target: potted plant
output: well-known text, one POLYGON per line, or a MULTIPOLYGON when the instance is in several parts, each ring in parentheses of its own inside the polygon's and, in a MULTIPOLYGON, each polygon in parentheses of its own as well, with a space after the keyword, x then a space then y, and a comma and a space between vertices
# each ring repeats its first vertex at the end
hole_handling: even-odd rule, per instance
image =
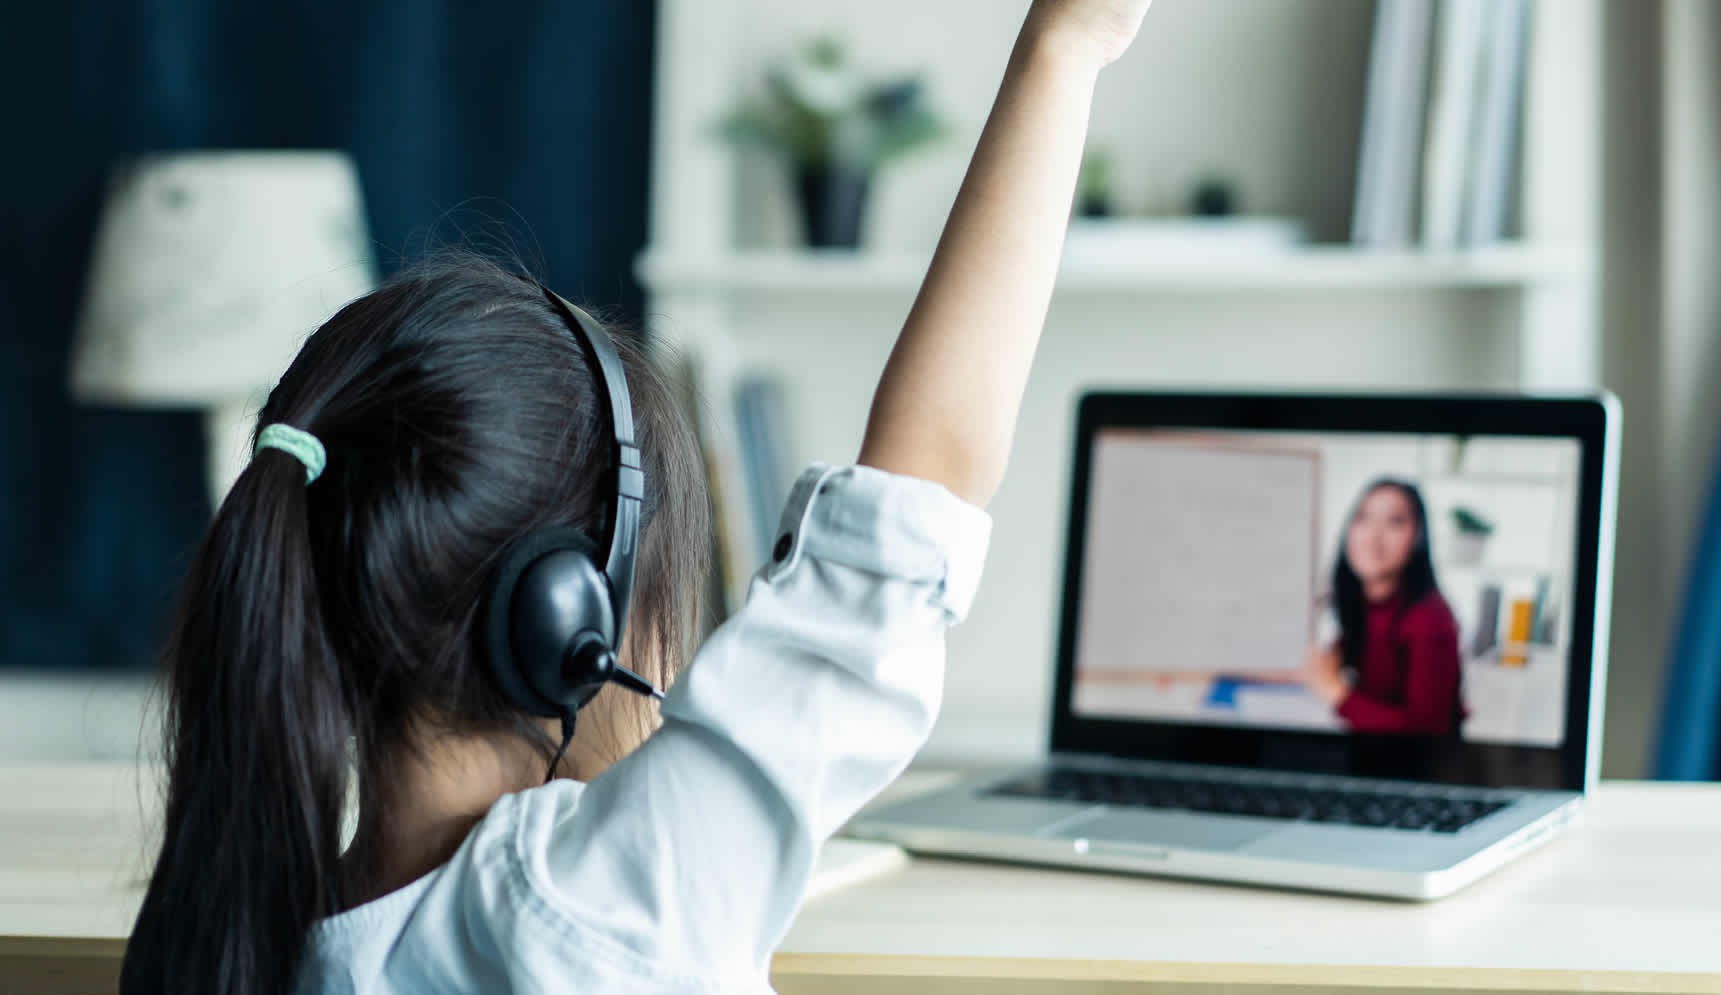
POLYGON ((1471 508, 1459 506, 1452 510, 1452 520, 1457 531, 1453 546, 1453 557, 1455 562, 1466 565, 1475 565, 1481 563, 1485 552, 1486 542, 1495 529, 1493 523, 1471 508))
POLYGON ((1109 218, 1117 213, 1114 164, 1112 154, 1109 149, 1101 146, 1090 146, 1086 151, 1079 171, 1075 201, 1077 215, 1084 218, 1109 218))
POLYGON ((844 46, 829 37, 818 39, 767 72, 765 97, 738 110, 727 119, 723 132, 733 141, 760 145, 784 157, 793 170, 807 245, 818 247, 858 247, 871 180, 879 169, 938 137, 943 130, 938 118, 924 106, 922 81, 912 77, 883 83, 864 80, 851 66, 844 46))

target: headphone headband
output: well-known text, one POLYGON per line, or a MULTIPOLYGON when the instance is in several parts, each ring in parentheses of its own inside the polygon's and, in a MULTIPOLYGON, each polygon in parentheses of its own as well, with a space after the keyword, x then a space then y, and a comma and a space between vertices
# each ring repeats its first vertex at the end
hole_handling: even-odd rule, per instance
POLYGON ((625 368, 612 340, 599 322, 538 282, 538 287, 581 348, 591 374, 596 406, 607 413, 610 423, 610 458, 599 487, 609 498, 598 542, 576 527, 540 528, 518 537, 502 552, 488 586, 480 640, 485 660, 504 697, 529 714, 561 718, 562 740, 545 776, 552 777, 574 734, 575 713, 606 684, 616 683, 633 692, 661 699, 663 694, 650 681, 618 663, 634 576, 645 479, 635 431, 625 368))
POLYGON ((616 496, 605 519, 598 555, 609 585, 615 620, 615 641, 618 649, 629 608, 634 576, 644 488, 643 462, 635 438, 630 395, 623 363, 603 326, 596 319, 543 285, 537 284, 551 305, 560 313, 588 360, 599 406, 607 412, 612 436, 609 488, 616 496))

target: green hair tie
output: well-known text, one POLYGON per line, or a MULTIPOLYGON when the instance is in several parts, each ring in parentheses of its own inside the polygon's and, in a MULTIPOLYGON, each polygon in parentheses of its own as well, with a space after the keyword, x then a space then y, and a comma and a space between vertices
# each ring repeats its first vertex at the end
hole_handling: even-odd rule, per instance
POLYGON ((253 456, 267 448, 272 448, 285 452, 299 460, 306 469, 308 486, 320 476, 326 465, 326 452, 320 441, 310 433, 283 423, 275 423, 264 427, 257 437, 253 456))

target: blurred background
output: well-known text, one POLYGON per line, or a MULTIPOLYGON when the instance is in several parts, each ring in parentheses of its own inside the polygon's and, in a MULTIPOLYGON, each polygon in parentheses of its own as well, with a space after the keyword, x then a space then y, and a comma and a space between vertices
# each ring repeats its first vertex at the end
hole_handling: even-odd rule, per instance
MULTIPOLYGON (((305 335, 343 303, 426 251, 454 244, 518 257, 550 284, 641 331, 687 383, 715 481, 721 558, 710 591, 731 604, 757 561, 789 479, 806 459, 852 460, 875 379, 914 294, 1002 72, 1026 0, 522 0, 488 7, 437 0, 76 0, 47 4, 0 1, 0 51, 14 140, 0 178, 0 763, 128 760, 151 752, 151 660, 176 581, 243 451, 254 409, 305 335)), ((953 633, 946 708, 928 753, 933 759, 1028 757, 1045 741, 1074 396, 1087 386, 1616 391, 1626 424, 1605 745, 1607 776, 1721 777, 1721 298, 1721 7, 1703 0, 1156 0, 1140 43, 1103 77, 1062 273, 1007 482, 997 499, 989 576, 968 623, 953 633)))

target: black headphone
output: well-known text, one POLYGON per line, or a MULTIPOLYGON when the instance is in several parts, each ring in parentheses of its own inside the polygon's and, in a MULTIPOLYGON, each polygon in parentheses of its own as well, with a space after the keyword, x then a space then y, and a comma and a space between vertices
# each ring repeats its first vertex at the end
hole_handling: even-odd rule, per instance
POLYGON ((622 363, 602 324, 543 285, 539 287, 580 345, 593 375, 598 407, 607 410, 613 434, 612 457, 602 490, 614 494, 597 543, 576 527, 541 529, 514 539, 504 551, 490 583, 482 619, 482 646, 489 670, 510 702, 531 715, 563 719, 563 751, 572 735, 574 714, 608 682, 660 699, 663 694, 646 679, 617 664, 634 575, 645 475, 635 438, 630 399, 622 363))

